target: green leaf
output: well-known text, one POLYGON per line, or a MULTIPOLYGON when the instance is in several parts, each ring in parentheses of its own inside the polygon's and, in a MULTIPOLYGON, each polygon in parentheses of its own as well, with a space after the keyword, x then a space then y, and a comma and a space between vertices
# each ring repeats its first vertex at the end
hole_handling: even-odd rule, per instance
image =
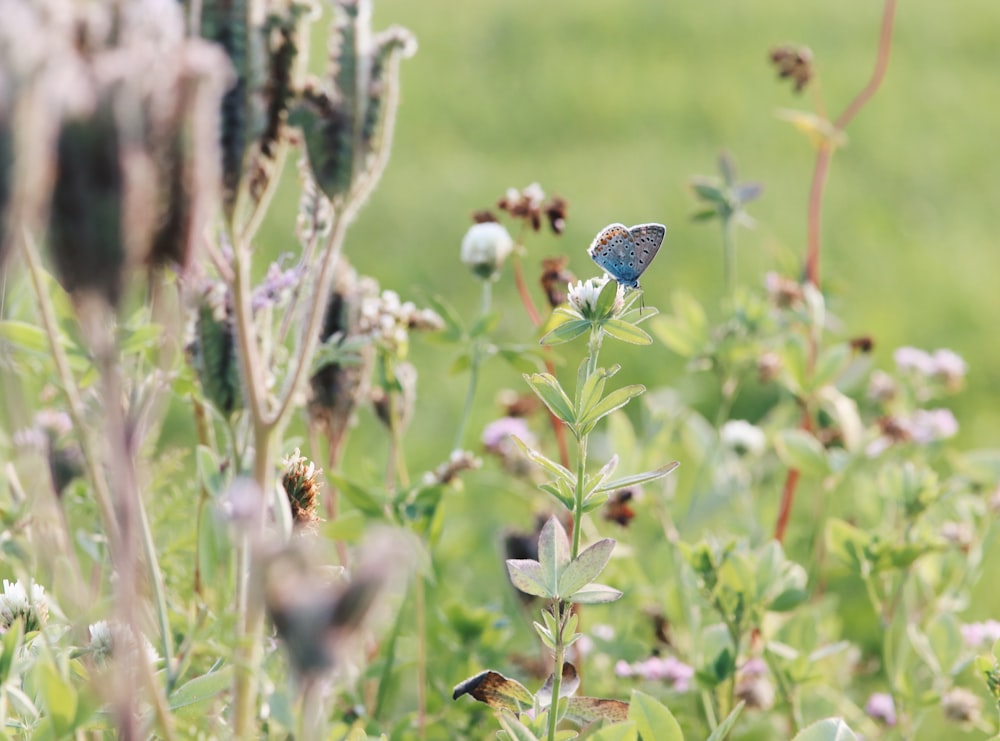
POLYGON ((813 373, 811 388, 817 389, 828 384, 833 384, 847 366, 852 356, 851 346, 846 343, 840 343, 827 348, 820 353, 817 359, 813 373))
POLYGON ((655 470, 613 480, 602 484, 593 490, 596 493, 609 492, 640 485, 665 477, 675 470, 681 464, 677 461, 673 461, 655 470))
POLYGON ((638 690, 632 690, 628 716, 629 720, 635 721, 642 741, 683 741, 684 737, 679 724, 669 709, 651 696, 638 690))
POLYGON ((52 353, 47 336, 43 329, 33 324, 16 320, 2 320, 0 324, 0 340, 5 340, 15 346, 33 353, 49 356, 52 353))
POLYGON ((570 546, 567 534, 559 520, 553 516, 548 519, 540 532, 538 546, 538 558, 545 581, 551 596, 558 596, 559 575, 570 561, 570 546))
POLYGON ((22 620, 15 620, 4 634, 0 640, 0 686, 5 685, 9 677, 23 638, 24 628, 22 620))
POLYGON ((621 598, 622 592, 607 585, 592 583, 583 586, 574 593, 567 601, 579 604, 600 604, 615 601, 621 598))
POLYGON ((793 741, 857 741, 857 737, 842 718, 828 718, 816 722, 801 731, 794 737, 793 741))
POLYGON ((745 706, 745 701, 740 701, 729 714, 716 728, 706 741, 724 741, 732 730, 736 722, 745 706))
POLYGON ((527 594, 548 599, 556 597, 556 591, 551 584, 547 574, 543 572, 541 564, 537 561, 529 559, 507 559, 506 564, 512 584, 519 590, 527 594))
POLYGON ((458 375, 464 372, 470 368, 472 363, 472 358, 471 353, 466 352, 457 356, 449 368, 448 373, 451 375, 458 375))
POLYGON ((518 682, 492 670, 487 670, 462 682, 454 688, 452 698, 457 699, 466 694, 494 709, 502 709, 517 712, 524 708, 532 707, 534 703, 534 697, 525 687, 518 682))
POLYGON ((591 408, 579 422, 581 429, 592 428, 595 423, 605 416, 622 407, 631 400, 645 391, 645 386, 638 384, 634 384, 613 391, 606 396, 597 404, 591 408))
POLYGON ((727 205, 727 199, 722 189, 711 180, 699 178, 691 178, 690 183, 692 188, 699 198, 714 204, 723 205, 727 205))
POLYGON ((209 700, 219 695, 230 687, 232 682, 232 667, 226 667, 217 671, 196 677, 177 688, 169 697, 169 706, 172 711, 209 700))
POLYGON ((600 720, 617 724, 624 723, 628 716, 629 704, 618 700, 589 697, 570 697, 567 702, 566 717, 579 725, 585 725, 600 720))
POLYGON ((584 378, 583 383, 578 385, 578 396, 575 407, 575 417, 582 420, 596 404, 600 402, 603 395, 607 379, 614 375, 621 367, 616 365, 609 369, 598 368, 593 373, 587 374, 585 368, 587 362, 586 358, 581 365, 581 369, 578 375, 584 378))
POLYGON ((616 280, 609 280, 602 289, 595 305, 595 314, 602 318, 610 316, 614 308, 618 294, 619 286, 616 280))
POLYGON ((542 336, 539 342, 544 345, 555 345, 569 342, 581 336, 589 331, 591 327, 591 322, 587 320, 579 319, 564 322, 542 336))
POLYGON ((515 435, 511 435, 510 437, 525 455, 530 460, 540 466, 558 479, 560 479, 572 486, 576 484, 576 475, 557 462, 550 459, 541 453, 529 447, 515 435))
POLYGON ((77 711, 78 697, 73 685, 62 677, 55 665, 49 661, 43 661, 36 665, 35 678, 41 698, 51 720, 53 729, 57 736, 63 736, 71 734, 74 730, 77 711))
POLYGON ((586 731, 579 737, 580 741, 638 741, 639 737, 636 723, 632 721, 625 721, 602 727, 595 727, 591 730, 586 731))
POLYGON ((841 431, 844 447, 850 452, 855 452, 859 450, 863 442, 864 428, 856 402, 831 385, 821 387, 817 393, 822 408, 829 413, 841 431))
POLYGON ((540 362, 534 349, 530 350, 518 350, 506 348, 502 348, 498 350, 498 355, 516 370, 522 373, 531 373, 537 371, 540 366, 540 362))
POLYGON ((366 488, 337 473, 326 473, 325 478, 333 486, 355 507, 368 517, 384 519, 385 515, 382 502, 378 501, 374 495, 366 488))
POLYGON ((201 484, 213 500, 217 499, 221 494, 224 487, 224 482, 219 461, 214 450, 204 445, 198 445, 196 449, 196 466, 201 484))
POLYGON ((488 313, 484 316, 479 317, 470 329, 469 334, 469 338, 478 338, 478 337, 491 334, 499 324, 501 316, 499 312, 494 311, 488 313))
POLYGON ((647 333, 633 324, 619 319, 608 319, 601 324, 603 330, 610 336, 627 343, 640 346, 652 344, 652 337, 647 333))
POLYGON ((555 416, 569 425, 573 425, 575 421, 572 403, 555 377, 547 373, 538 373, 529 375, 525 374, 524 379, 555 416))
POLYGON ((866 560, 865 551, 871 539, 869 535, 856 527, 838 518, 830 518, 826 526, 826 543, 828 551, 835 557, 856 568, 866 560))
POLYGON ((140 325, 126 337, 122 340, 119 346, 119 353, 122 355, 128 355, 140 353, 157 345, 163 335, 164 329, 162 325, 151 323, 140 325))
POLYGON ((585 585, 595 580, 607 565, 617 541, 609 538, 605 538, 594 543, 580 553, 575 560, 569 563, 560 576, 559 581, 559 596, 569 599, 585 585))
POLYGON ((355 510, 350 510, 346 512, 339 512, 336 518, 323 523, 320 528, 324 537, 334 541, 339 540, 351 543, 359 542, 364 534, 368 520, 362 512, 355 510))
POLYGON ((428 302, 433 310, 442 318, 445 326, 443 331, 435 334, 443 339, 453 342, 457 342, 463 340, 465 336, 464 326, 460 318, 458 313, 443 297, 435 295, 428 298, 428 302))
POLYGON ((512 741, 540 741, 538 737, 526 726, 512 714, 508 712, 503 712, 498 716, 498 720, 503 729, 506 731, 512 741))
POLYGON ((829 463, 824 449, 820 442, 809 432, 799 429, 781 430, 775 437, 775 449, 782 462, 791 469, 795 469, 807 475, 816 475, 821 476, 829 473, 829 463))

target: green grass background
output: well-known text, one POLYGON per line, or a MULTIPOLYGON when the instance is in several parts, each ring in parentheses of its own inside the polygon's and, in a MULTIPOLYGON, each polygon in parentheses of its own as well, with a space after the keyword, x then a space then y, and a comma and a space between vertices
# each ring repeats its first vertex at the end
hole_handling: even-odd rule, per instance
MULTIPOLYGON (((767 63, 769 48, 786 41, 812 48, 828 113, 835 117, 871 76, 883 5, 876 2, 686 2, 580 0, 553 4, 524 0, 380 0, 375 13, 376 29, 398 22, 414 31, 421 45, 416 57, 402 64, 403 94, 393 155, 384 179, 347 239, 347 253, 357 268, 411 299, 439 293, 471 319, 479 307, 478 286, 457 259, 471 211, 492 206, 507 187, 537 182, 571 202, 566 234, 531 237, 525 262, 533 284, 542 256, 566 253, 580 278, 598 273, 584 252, 594 234, 610 221, 667 223, 667 243, 643 279, 646 303, 668 310, 673 291, 693 293, 716 318, 724 286, 719 228, 690 221, 694 201, 685 183, 693 174, 714 175, 719 151, 732 153, 744 178, 764 181, 766 195, 750 208, 758 227, 739 234, 739 282, 759 286, 767 269, 797 276, 804 258, 807 198, 815 151, 803 136, 774 114, 780 108, 812 109, 810 95, 795 96, 767 63)), ((848 129, 849 144, 834 157, 824 208, 822 277, 832 310, 842 321, 845 335, 872 335, 878 364, 890 368, 895 347, 952 348, 971 365, 966 391, 950 402, 960 422, 963 447, 995 447, 1000 416, 1000 345, 997 341, 1000 126, 1000 5, 991 0, 947 4, 915 0, 900 4, 890 65, 883 87, 848 129)), ((474 605, 507 603, 497 545, 503 527, 531 522, 530 496, 494 470, 469 477, 465 491, 446 503, 445 533, 438 556, 450 569, 446 594, 474 605)), ((407 443, 413 470, 429 469, 450 452, 468 377, 448 375, 456 350, 415 339, 412 355, 422 374, 417 416, 407 443)), ((684 364, 662 345, 632 350, 611 342, 601 361, 623 363, 623 379, 656 387, 683 384, 684 364)), ((487 366, 465 445, 477 450, 478 430, 497 414, 492 398, 499 387, 524 388, 517 372, 497 361, 487 366)), ((347 473, 377 482, 384 441, 375 424, 365 418, 352 441, 347 473)), ((503 340, 531 341, 535 335, 518 303, 509 270, 495 290, 503 340)), ((270 247, 287 243, 294 195, 286 194, 289 206, 262 239, 270 247)), ((996 614, 1000 605, 987 584, 967 618, 996 614)), ((659 536, 640 527, 624 537, 636 545, 659 536)), ((568 359, 561 372, 572 374, 575 364, 568 359)), ((462 677, 439 677, 443 685, 462 677)))

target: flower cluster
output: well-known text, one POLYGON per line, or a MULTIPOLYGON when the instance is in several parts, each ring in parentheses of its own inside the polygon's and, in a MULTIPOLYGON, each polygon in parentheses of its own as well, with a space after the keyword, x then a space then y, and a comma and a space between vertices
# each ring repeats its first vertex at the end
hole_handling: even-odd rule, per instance
POLYGON ((957 391, 962 387, 967 371, 967 365, 962 357, 948 349, 939 349, 931 353, 912 347, 905 346, 897 349, 894 353, 893 358, 900 373, 942 382, 948 391, 957 391))
POLYGON ((4 578, 3 582, 3 594, 0 594, 0 633, 5 633, 18 619, 22 619, 25 632, 40 630, 47 622, 49 611, 48 599, 42 586, 32 581, 27 590, 20 579, 12 583, 4 578))
MULTIPOLYGON (((99 663, 108 662, 117 652, 115 636, 125 638, 123 644, 130 661, 134 660, 138 648, 133 632, 120 623, 101 620, 89 626, 90 638, 88 649, 99 663)), ((157 662, 160 657, 156 650, 144 635, 140 635, 142 653, 150 664, 157 662)))
POLYGON ((937 408, 933 409, 917 409, 912 414, 883 418, 879 421, 880 435, 867 446, 866 451, 870 457, 876 457, 894 444, 911 442, 924 445, 952 437, 958 432, 958 423, 952 412, 946 408, 937 408))
POLYGON ((358 324, 358 334, 366 335, 381 348, 389 352, 405 354, 405 349, 408 343, 409 331, 414 330, 436 331, 443 328, 443 321, 437 313, 428 308, 418 309, 412 301, 403 302, 395 291, 385 290, 378 295, 367 296, 362 300, 358 324))
POLYGON ((251 299, 251 306, 254 311, 259 311, 271 306, 276 306, 284 303, 294 292, 301 282, 303 275, 303 270, 301 266, 296 266, 283 270, 278 263, 271 263, 263 282, 254 289, 251 299))
POLYGON ((515 416, 506 416, 489 423, 483 430, 481 440, 486 452, 497 456, 505 469, 518 476, 528 476, 534 469, 511 437, 516 437, 529 447, 535 447, 537 443, 535 436, 529 427, 527 422, 523 417, 515 416))
POLYGON ((541 229, 543 213, 555 235, 562 234, 565 228, 565 219, 568 208, 566 200, 558 196, 553 196, 549 201, 545 203, 545 194, 539 183, 532 183, 520 191, 510 187, 497 204, 498 208, 507 212, 513 218, 523 220, 526 225, 536 232, 541 229))
POLYGON ((653 681, 662 681, 668 684, 673 690, 682 692, 687 690, 694 675, 694 668, 673 657, 652 656, 646 659, 631 663, 620 659, 615 665, 615 674, 620 677, 636 677, 653 681))
POLYGON ((444 485, 451 483, 463 472, 480 468, 483 462, 469 451, 461 450, 453 450, 448 459, 432 471, 425 472, 422 482, 425 486, 444 485))
POLYGON ((985 644, 991 644, 1000 639, 1000 621, 991 619, 984 622, 979 622, 964 624, 960 627, 960 632, 965 643, 969 646, 977 649, 985 644))
MULTIPOLYGON (((603 289, 611 279, 606 273, 604 276, 591 278, 585 281, 579 281, 569 286, 568 293, 568 301, 571 307, 577 311, 582 317, 587 318, 594 316, 596 312, 598 299, 603 289)), ((624 287, 618 283, 618 289, 611 316, 618 316, 624 308, 624 287)))

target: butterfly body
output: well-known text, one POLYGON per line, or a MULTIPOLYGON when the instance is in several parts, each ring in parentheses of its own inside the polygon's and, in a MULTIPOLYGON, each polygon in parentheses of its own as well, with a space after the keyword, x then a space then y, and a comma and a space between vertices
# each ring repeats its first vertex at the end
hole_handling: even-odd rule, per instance
POLYGON ((606 227, 597 235, 588 249, 588 253, 598 266, 602 268, 617 281, 624 286, 635 289, 639 288, 638 279, 648 267, 660 248, 667 229, 662 224, 654 223, 642 224, 628 227, 616 222, 606 227))

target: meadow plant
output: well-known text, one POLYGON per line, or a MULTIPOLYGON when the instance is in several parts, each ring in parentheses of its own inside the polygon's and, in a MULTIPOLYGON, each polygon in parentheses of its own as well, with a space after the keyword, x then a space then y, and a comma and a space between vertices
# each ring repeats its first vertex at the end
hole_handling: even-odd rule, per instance
POLYGON ((579 280, 569 268, 584 246, 535 258, 568 231, 569 202, 534 183, 505 191, 453 245, 453 263, 480 292, 472 313, 430 293, 419 303, 352 266, 349 230, 388 166, 399 99, 401 62, 417 50, 414 36, 399 26, 373 33, 371 0, 131 0, 0 0, 0 387, 4 393, 0 519, 0 725, 9 738, 455 739, 460 738, 632 740, 926 738, 953 733, 997 734, 1000 703, 1000 623, 970 608, 974 588, 985 578, 1000 500, 1000 451, 955 449, 959 422, 948 406, 971 370, 953 349, 896 348, 892 368, 875 368, 872 337, 845 329, 820 272, 823 197, 833 155, 886 74, 897 4, 886 0, 873 77, 836 119, 826 115, 818 61, 807 47, 784 43, 769 52, 779 78, 813 101, 812 111, 780 111, 816 149, 801 272, 739 280, 737 237, 764 185, 739 179, 733 155, 719 156, 719 177, 692 177, 697 219, 721 224, 723 302, 718 309, 674 286, 666 313, 647 303, 637 279, 671 238, 660 224, 605 227, 590 248, 599 270, 579 280), (492 575, 479 570, 495 556, 487 544, 456 554, 452 531, 485 523, 455 522, 455 511, 491 488, 509 493, 533 525, 489 521, 504 557, 492 575), (468 375, 454 429, 429 431, 418 412, 417 392, 442 400, 456 385, 423 378, 412 346, 426 341, 454 358, 452 373, 468 375), (676 379, 657 374, 632 351, 658 342, 687 365, 676 379), (297 187, 297 218, 278 248, 267 240, 285 187, 297 187), (414 461, 406 441, 431 434, 450 443, 433 459, 414 461), (496 297, 510 276, 520 304, 513 329, 496 297), (495 394, 500 412, 475 433, 476 409, 495 394), (462 580, 491 585, 488 605, 467 598, 462 580), (519 390, 484 388, 510 368, 519 390), (311 41, 323 37, 327 57, 309 61, 311 41))

